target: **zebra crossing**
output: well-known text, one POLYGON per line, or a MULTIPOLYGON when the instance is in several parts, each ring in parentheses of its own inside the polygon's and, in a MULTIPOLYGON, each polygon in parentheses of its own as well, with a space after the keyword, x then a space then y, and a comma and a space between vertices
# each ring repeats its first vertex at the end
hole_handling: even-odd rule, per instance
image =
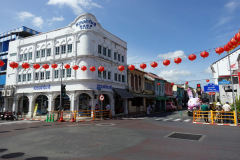
POLYGON ((167 117, 163 118, 164 117, 155 119, 153 120, 157 121, 161 121, 168 122, 166 121, 180 122, 192 122, 192 119, 188 119, 176 118, 169 118, 167 117))
POLYGON ((18 124, 23 124, 36 123, 41 121, 31 121, 25 120, 21 120, 19 121, 0 121, 0 127, 1 125, 5 125, 18 124))

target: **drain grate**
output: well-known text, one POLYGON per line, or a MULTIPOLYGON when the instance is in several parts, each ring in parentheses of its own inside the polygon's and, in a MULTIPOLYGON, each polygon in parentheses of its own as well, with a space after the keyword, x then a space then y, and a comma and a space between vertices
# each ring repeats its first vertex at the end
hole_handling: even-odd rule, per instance
POLYGON ((203 135, 196 134, 186 133, 182 133, 174 132, 168 135, 167 136, 167 137, 172 138, 183 139, 188 140, 201 141, 207 136, 203 135))

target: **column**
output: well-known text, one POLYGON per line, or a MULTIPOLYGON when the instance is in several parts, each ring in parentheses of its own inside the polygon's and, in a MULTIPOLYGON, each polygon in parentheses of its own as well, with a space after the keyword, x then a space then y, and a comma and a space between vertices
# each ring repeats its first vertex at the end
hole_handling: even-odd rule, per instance
POLYGON ((4 97, 4 104, 3 111, 6 112, 8 108, 7 109, 8 99, 7 97, 4 97))
POLYGON ((31 96, 29 99, 29 108, 28 115, 27 116, 32 118, 33 116, 34 108, 34 104, 35 100, 33 103, 33 99, 31 96))
POLYGON ((126 98, 124 98, 123 101, 124 113, 127 114, 128 114, 128 102, 127 104, 128 99, 126 98))
POLYGON ((53 96, 49 96, 48 103, 48 112, 50 112, 54 110, 54 108, 53 103, 54 105, 54 101, 52 97, 53 96))
POLYGON ((76 94, 72 94, 70 100, 70 111, 74 111, 75 107, 74 109, 75 99, 74 95, 76 94))

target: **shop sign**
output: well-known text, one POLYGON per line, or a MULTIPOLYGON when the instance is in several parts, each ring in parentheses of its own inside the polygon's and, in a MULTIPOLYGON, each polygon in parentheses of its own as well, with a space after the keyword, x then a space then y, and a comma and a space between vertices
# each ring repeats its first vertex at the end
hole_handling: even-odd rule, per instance
POLYGON ((112 90, 112 85, 103 85, 97 84, 97 90, 107 89, 112 90))
POLYGON ((86 29, 92 29, 92 27, 96 27, 96 23, 89 19, 86 19, 82 20, 76 23, 76 27, 79 27, 81 30, 86 29))
POLYGON ((34 86, 33 89, 36 90, 46 90, 50 89, 50 84, 48 85, 34 86))

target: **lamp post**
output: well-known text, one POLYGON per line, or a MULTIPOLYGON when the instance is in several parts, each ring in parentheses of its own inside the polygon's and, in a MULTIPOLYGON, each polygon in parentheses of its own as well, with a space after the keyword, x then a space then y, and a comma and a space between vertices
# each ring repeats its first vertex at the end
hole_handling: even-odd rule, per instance
POLYGON ((22 119, 23 109, 23 103, 24 97, 24 93, 22 93, 22 102, 21 113, 21 117, 22 119))
POLYGON ((57 114, 59 114, 58 118, 60 118, 62 109, 62 84, 63 70, 63 62, 61 62, 61 67, 60 80, 61 78, 60 83, 60 102, 59 113, 57 114))

